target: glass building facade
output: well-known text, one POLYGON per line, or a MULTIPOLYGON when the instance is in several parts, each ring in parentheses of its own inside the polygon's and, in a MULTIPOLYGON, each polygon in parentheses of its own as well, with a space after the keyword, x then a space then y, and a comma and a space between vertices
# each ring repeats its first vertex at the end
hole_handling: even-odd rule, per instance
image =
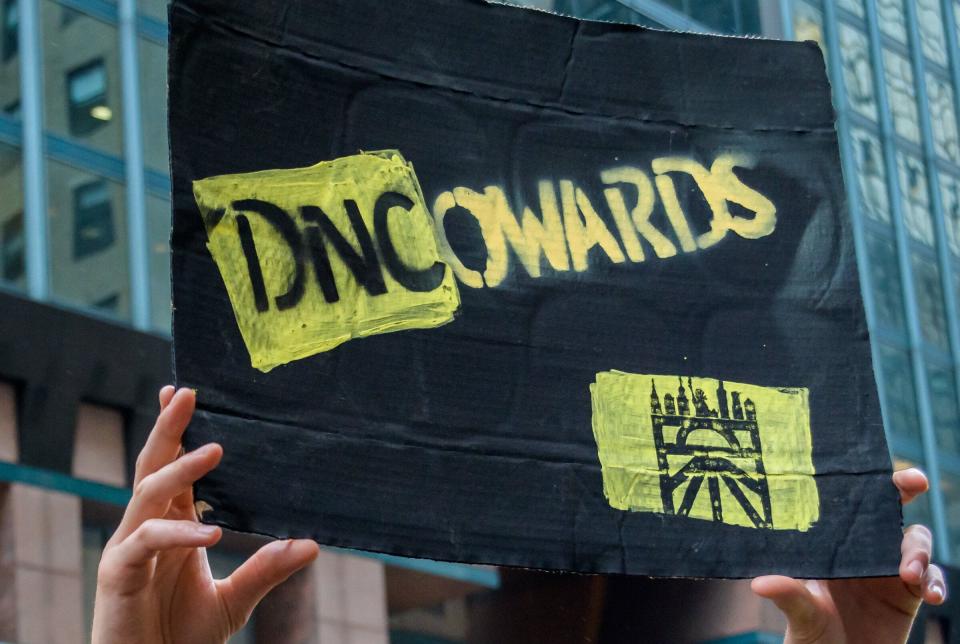
POLYGON ((0 284, 34 298, 78 308, 143 330, 165 334, 170 331, 168 269, 169 190, 165 105, 166 43, 166 4, 161 0, 113 3, 108 1, 4 0, 0 9, 0 213, 0 284))
POLYGON ((824 51, 833 86, 850 213, 855 225, 859 268, 873 343, 873 354, 891 451, 898 465, 917 464, 929 474, 932 489, 927 498, 906 508, 907 521, 928 523, 935 532, 938 559, 945 562, 960 562, 960 418, 958 414, 958 368, 960 364, 960 308, 960 146, 957 117, 960 64, 956 21, 960 16, 960 2, 933 0, 794 0, 785 3, 783 32, 786 37, 816 40, 824 51))
MULTIPOLYGON (((960 132, 960 0, 513 0, 522 4, 585 18, 633 23, 659 28, 816 41, 823 51, 833 88, 843 165, 881 400, 891 450, 898 465, 917 464, 929 474, 933 489, 923 502, 907 507, 908 520, 933 527, 940 562, 960 563, 960 132)), ((166 0, 0 0, 0 289, 166 337, 170 331, 170 304, 168 238, 170 210, 166 110, 166 0)))

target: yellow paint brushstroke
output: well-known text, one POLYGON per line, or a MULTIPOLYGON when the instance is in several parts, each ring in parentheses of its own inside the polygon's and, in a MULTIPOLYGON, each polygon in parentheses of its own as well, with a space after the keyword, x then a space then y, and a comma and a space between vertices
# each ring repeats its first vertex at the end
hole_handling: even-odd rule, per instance
POLYGON ((541 277, 541 254, 545 257, 552 268, 557 271, 569 270, 568 254, 564 230, 552 181, 540 181, 538 185, 542 219, 538 219, 530 208, 524 208, 520 223, 513 213, 502 189, 495 187, 488 187, 488 191, 492 190, 498 192, 497 209, 499 223, 509 243, 529 275, 534 278, 541 277))
POLYGON ((406 289, 387 269, 374 221, 374 207, 384 193, 396 193, 409 199, 413 206, 388 209, 386 232, 400 262, 410 270, 423 271, 441 262, 430 216, 413 169, 397 151, 359 154, 302 168, 219 176, 193 182, 194 194, 207 228, 208 247, 221 273, 253 366, 262 371, 331 349, 350 339, 395 331, 436 327, 451 321, 460 301, 453 271, 443 264, 443 276, 437 287, 423 293, 406 289), (340 299, 329 303, 322 292, 308 247, 299 260, 276 228, 258 213, 235 210, 236 201, 254 199, 268 202, 285 210, 305 241, 308 229, 320 230, 304 218, 301 207, 318 207, 356 252, 361 253, 361 245, 349 219, 344 201, 353 199, 377 251, 386 292, 374 296, 359 283, 327 236, 321 236, 340 299), (259 311, 239 233, 238 216, 247 219, 254 242, 270 307, 259 311), (274 300, 289 290, 299 261, 303 262, 305 292, 296 304, 283 310, 274 300), (224 214, 220 219, 212 215, 221 209, 224 214))
MULTIPOLYGON (((666 394, 678 397, 678 376, 632 374, 616 371, 600 372, 590 387, 593 409, 592 424, 602 470, 604 493, 610 505, 618 510, 657 513, 665 513, 661 489, 661 470, 654 432, 650 384, 655 384, 664 413, 666 394)), ((727 392, 739 391, 741 404, 748 399, 754 404, 771 510, 771 524, 766 527, 778 530, 808 530, 819 519, 819 497, 814 475, 808 394, 808 389, 765 387, 748 384, 723 382, 727 392)), ((756 527, 725 486, 720 485, 724 522, 751 528, 756 527)), ((687 516, 697 519, 714 520, 705 480, 687 516)), ((724 447, 728 442, 717 432, 700 429, 686 443, 701 445, 706 454, 713 447, 724 447)), ((693 378, 693 388, 705 391, 713 411, 718 409, 717 389, 720 381, 712 378, 693 378)), ((755 475, 751 460, 720 454, 751 475, 755 475)), ((667 424, 663 429, 666 443, 676 439, 680 427, 667 424)), ((696 415, 687 379, 683 377, 691 419, 696 415)), ((682 486, 673 493, 674 511, 681 504, 686 487, 682 486)), ((668 462, 668 472, 673 475, 685 462, 682 457, 668 462)), ((744 490, 748 499, 759 506, 761 500, 751 490, 744 490)), ((743 441, 745 434, 736 434, 743 441)))
POLYGON ((616 239, 609 231, 604 222, 597 213, 587 195, 570 180, 559 181, 564 222, 573 267, 576 272, 587 271, 589 251, 595 246, 599 246, 613 263, 623 263, 626 259, 616 239))

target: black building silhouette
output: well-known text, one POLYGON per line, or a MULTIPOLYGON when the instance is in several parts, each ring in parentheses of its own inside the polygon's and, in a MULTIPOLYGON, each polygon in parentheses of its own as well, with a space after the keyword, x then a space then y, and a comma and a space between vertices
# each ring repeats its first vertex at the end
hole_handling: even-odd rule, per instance
POLYGON ((675 407, 673 395, 666 393, 662 409, 655 385, 651 380, 651 417, 657 454, 662 502, 665 514, 688 516, 706 480, 714 521, 723 521, 721 485, 725 487, 757 528, 773 528, 771 505, 754 402, 748 398, 741 402, 740 392, 732 391, 729 399, 722 380, 717 389, 717 409, 711 409, 707 396, 702 389, 695 389, 689 376, 687 382, 693 405, 692 415, 682 377, 679 381, 675 407), (719 436, 721 440, 703 444, 692 434, 700 430, 706 430, 719 436), (675 506, 674 493, 679 489, 685 490, 679 507, 675 506), (752 464, 751 472, 732 461, 735 457, 742 464, 745 460, 752 464), (759 504, 752 502, 745 490, 753 492, 759 500, 759 504), (665 428, 676 428, 676 434, 665 432, 665 428))

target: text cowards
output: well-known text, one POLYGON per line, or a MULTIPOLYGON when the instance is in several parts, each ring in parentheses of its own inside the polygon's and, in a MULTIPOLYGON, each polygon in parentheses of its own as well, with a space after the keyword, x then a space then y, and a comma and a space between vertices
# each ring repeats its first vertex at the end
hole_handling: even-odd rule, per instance
POLYGON ((328 350, 352 338, 405 329, 432 328, 450 321, 459 304, 456 280, 471 288, 498 288, 510 273, 510 256, 515 256, 531 279, 542 277, 545 266, 556 272, 586 272, 592 260, 620 264, 695 252, 717 244, 731 231, 748 240, 770 235, 776 227, 776 207, 766 196, 742 182, 733 169, 755 165, 750 157, 733 153, 718 154, 709 168, 692 159, 678 156, 654 158, 649 166, 653 173, 625 164, 600 171, 607 215, 600 216, 597 202, 572 180, 538 181, 539 213, 524 205, 519 218, 500 186, 487 186, 482 193, 460 186, 433 199, 433 217, 428 212, 412 168, 396 150, 352 156, 306 168, 214 177, 194 182, 194 193, 207 229, 209 247, 224 280, 254 367, 267 371, 280 364, 328 350), (447 238, 447 218, 457 207, 476 222, 486 250, 483 270, 467 267, 447 238), (675 179, 679 174, 690 178, 709 209, 709 229, 698 233, 681 204, 675 179), (665 216, 658 225, 652 219, 658 200, 665 216), (749 217, 731 214, 731 202, 749 217))
POLYGON ((519 218, 500 186, 489 186, 481 193, 462 186, 442 193, 434 200, 433 213, 441 254, 463 284, 473 288, 498 287, 508 275, 511 249, 531 278, 541 278, 543 259, 555 271, 585 272, 592 251, 614 264, 645 261, 651 252, 655 258, 669 258, 681 252, 690 253, 716 245, 731 231, 746 239, 757 239, 772 234, 776 225, 776 207, 767 197, 742 182, 733 171, 737 167, 753 168, 755 162, 745 154, 718 154, 709 168, 690 158, 678 156, 654 158, 651 163, 653 179, 644 170, 631 166, 612 167, 600 172, 606 206, 612 218, 616 235, 598 213, 597 202, 571 180, 538 182, 540 215, 524 206, 519 218), (455 207, 461 208, 475 219, 487 249, 486 266, 482 272, 466 266, 448 241, 445 220, 455 207), (679 200, 675 175, 691 177, 710 210, 709 230, 697 235, 679 200), (658 228, 651 219, 659 196, 669 226, 658 228), (753 216, 747 218, 731 214, 729 204, 736 204, 753 216))

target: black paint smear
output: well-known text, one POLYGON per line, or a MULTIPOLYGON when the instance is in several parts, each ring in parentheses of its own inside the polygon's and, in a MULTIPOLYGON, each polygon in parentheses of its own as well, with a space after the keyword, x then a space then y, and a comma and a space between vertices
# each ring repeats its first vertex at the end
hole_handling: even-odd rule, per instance
POLYGON ((438 261, 426 269, 412 269, 405 265, 398 254, 389 233, 387 217, 391 208, 402 208, 409 216, 409 211, 414 207, 414 202, 404 195, 396 192, 388 192, 383 194, 377 199, 374 210, 374 219, 375 231, 384 260, 387 267, 394 279, 407 289, 414 292, 428 292, 437 288, 442 282, 445 271, 445 264, 438 261))
POLYGON ((336 227, 325 212, 315 206, 305 206, 300 209, 304 221, 317 224, 325 237, 332 245, 357 282, 372 296, 381 295, 387 292, 386 286, 383 280, 382 269, 371 238, 355 201, 346 199, 344 206, 352 229, 360 245, 360 253, 356 251, 351 244, 336 227))
POLYGON ((256 309, 260 312, 265 312, 270 309, 263 277, 255 244, 249 222, 246 216, 238 214, 237 219, 238 231, 254 295, 256 309))
MULTIPOLYGON (((233 210, 254 212, 260 215, 277 230, 287 245, 294 259, 294 275, 287 292, 274 298, 279 311, 287 310, 297 305, 303 297, 305 290, 305 273, 303 263, 303 241, 299 230, 290 215, 276 205, 262 200, 247 199, 236 201, 232 204, 233 210)), ((259 273, 259 265, 251 236, 249 245, 254 254, 249 254, 245 243, 244 250, 249 268, 252 256, 259 273)), ((264 290, 262 274, 261 273, 259 289, 264 290)), ((258 298, 257 309, 265 312, 266 307, 262 308, 258 298)), ((251 277, 256 282, 252 268, 251 277)), ((249 234, 249 225, 247 221, 247 233, 249 234)))

